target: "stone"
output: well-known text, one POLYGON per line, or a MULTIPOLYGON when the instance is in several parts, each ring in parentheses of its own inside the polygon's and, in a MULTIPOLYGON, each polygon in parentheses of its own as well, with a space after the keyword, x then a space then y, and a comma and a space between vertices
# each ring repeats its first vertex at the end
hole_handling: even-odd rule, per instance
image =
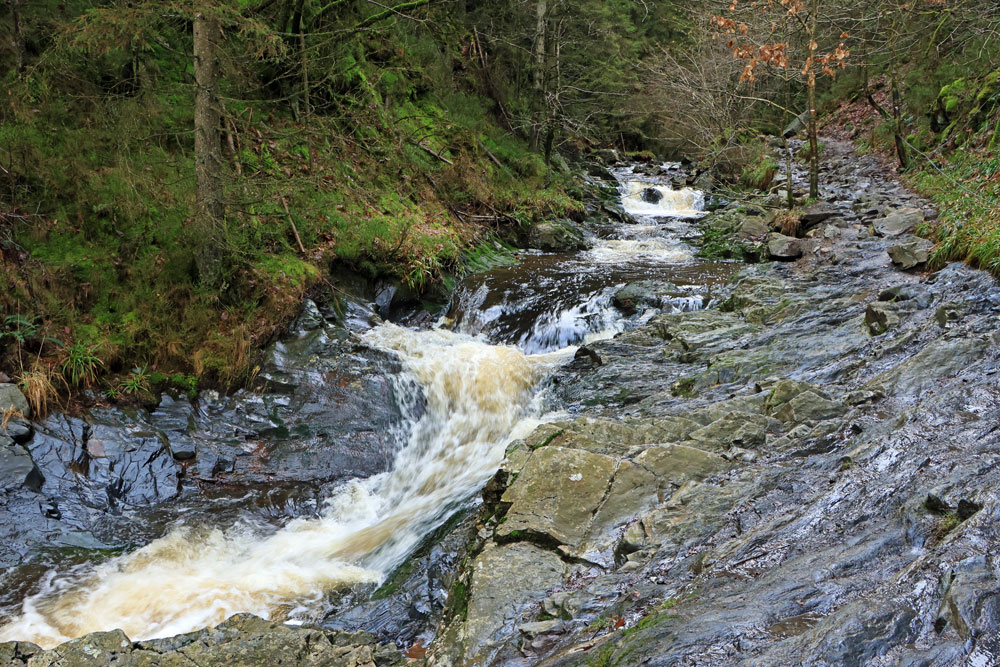
POLYGON ((760 414, 732 412, 706 426, 691 433, 689 437, 700 445, 712 449, 727 449, 731 447, 739 447, 752 449, 764 444, 768 425, 768 419, 760 414))
POLYGON ((878 301, 889 302, 910 302, 919 309, 923 309, 928 307, 934 302, 934 295, 932 291, 924 285, 916 284, 905 284, 892 287, 881 291, 878 296, 878 301))
POLYGON ((876 336, 882 335, 899 324, 900 318, 893 307, 885 302, 877 302, 868 305, 865 314, 865 323, 871 335, 876 336))
POLYGON ((539 223, 533 226, 529 234, 528 241, 531 247, 548 252, 566 252, 584 249, 588 246, 582 232, 576 224, 569 220, 561 220, 539 223))
POLYGON ((0 488, 4 491, 10 491, 25 487, 36 492, 40 491, 44 478, 28 453, 21 445, 15 444, 10 439, 0 436, 0 488))
POLYGON ((178 461, 189 460, 195 458, 198 452, 197 442, 192 438, 184 434, 176 433, 168 434, 168 448, 173 458, 178 461))
POLYGON ((33 430, 30 422, 23 419, 18 419, 14 418, 9 420, 5 426, 0 425, 0 436, 5 436, 10 438, 16 443, 23 444, 30 440, 33 430))
POLYGON ((30 418, 31 414, 29 403, 21 391, 15 384, 4 383, 0 385, 0 415, 9 411, 19 412, 25 418, 30 418))
POLYGON ((65 643, 49 651, 43 651, 25 642, 0 644, 0 658, 18 651, 20 655, 30 655, 30 667, 171 667, 185 665, 227 665, 231 667, 253 667, 258 665, 281 664, 305 667, 378 667, 401 664, 405 660, 393 646, 376 645, 373 635, 362 632, 352 633, 324 630, 306 626, 292 626, 265 620, 249 614, 237 614, 218 626, 174 637, 133 642, 120 630, 93 633, 65 643))
POLYGON ((929 240, 913 237, 912 239, 890 246, 887 251, 894 265, 903 270, 907 270, 921 266, 929 260, 930 256, 930 251, 933 247, 933 243, 929 240))
POLYGON ((775 418, 787 423, 798 423, 806 421, 815 421, 829 419, 843 414, 845 407, 839 402, 827 399, 811 391, 807 391, 799 394, 785 404, 774 413, 775 418))
POLYGON ((531 638, 544 634, 555 633, 562 630, 564 623, 561 619, 551 619, 547 620, 520 624, 517 629, 522 633, 531 638))
POLYGON ((935 320, 940 327, 944 329, 948 329, 962 318, 962 309, 954 304, 944 304, 935 311, 935 320))
POLYGON ((604 499, 617 466, 613 457, 581 450, 549 445, 536 450, 529 459, 513 484, 504 493, 500 501, 510 504, 505 520, 496 531, 499 537, 516 537, 522 533, 540 535, 564 545, 578 546, 582 543, 594 514, 604 499))
POLYGON ((508 616, 530 603, 544 598, 549 590, 561 583, 566 570, 565 563, 554 553, 525 542, 498 546, 489 542, 473 563, 466 619, 463 632, 465 661, 460 664, 486 664, 479 658, 493 641, 492 636, 502 628, 508 616))
POLYGON ((678 290, 674 284, 645 280, 630 283, 616 292, 613 298, 613 304, 627 314, 634 314, 640 308, 658 307, 661 303, 660 293, 678 290))
POLYGON ((802 393, 811 392, 824 398, 829 400, 830 396, 817 387, 808 383, 787 379, 781 379, 774 386, 767 400, 767 406, 773 410, 778 406, 783 405, 802 393))
POLYGON ((875 231, 879 236, 899 236, 912 233, 924 220, 923 210, 915 208, 900 208, 887 213, 884 217, 874 221, 872 224, 875 231))
POLYGON ((652 446, 646 449, 635 458, 636 463, 652 472, 656 477, 660 488, 679 486, 690 480, 701 480, 728 469, 731 465, 722 456, 684 445, 664 445, 662 446, 652 446))
POLYGON ((741 236, 747 238, 756 238, 765 236, 768 232, 768 226, 762 218, 754 217, 746 217, 741 221, 738 232, 741 236))
POLYGON ((818 202, 807 207, 799 214, 800 232, 804 232, 810 230, 836 215, 838 211, 830 205, 823 202, 818 202))
POLYGON ((766 240, 769 258, 780 261, 792 261, 803 256, 803 251, 800 243, 798 239, 775 232, 771 232, 767 236, 766 240))
POLYGON ((641 190, 641 201, 652 204, 658 204, 663 198, 663 193, 656 188, 648 187, 641 190))

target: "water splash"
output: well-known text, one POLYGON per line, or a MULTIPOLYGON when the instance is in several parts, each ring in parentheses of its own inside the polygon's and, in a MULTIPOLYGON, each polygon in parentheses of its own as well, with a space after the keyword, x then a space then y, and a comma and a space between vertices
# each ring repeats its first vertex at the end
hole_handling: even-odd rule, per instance
POLYGON ((704 215, 704 192, 686 187, 676 191, 668 186, 634 180, 623 182, 622 204, 627 213, 638 216, 686 218, 694 218, 704 215), (652 191, 653 196, 657 201, 646 201, 643 196, 646 191, 652 191))
MULTIPOLYGON (((424 536, 470 498, 497 469, 509 439, 522 436, 538 422, 532 416, 532 399, 537 382, 555 365, 567 359, 573 349, 531 357, 514 348, 487 344, 483 340, 442 330, 414 331, 385 323, 362 336, 367 344, 398 353, 407 372, 425 388, 426 412, 413 423, 408 442, 398 453, 391 472, 345 484, 329 499, 319 518, 297 518, 276 532, 248 522, 226 530, 180 526, 141 549, 84 571, 48 575, 39 592, 23 601, 21 615, 0 629, 0 640, 29 640, 48 647, 93 631, 121 628, 134 639, 170 636, 213 625, 238 612, 250 612, 266 618, 289 618, 291 612, 308 615, 327 592, 342 586, 379 581, 400 564, 424 536)), ((397 386, 403 414, 413 414, 412 382, 400 381, 397 386)))

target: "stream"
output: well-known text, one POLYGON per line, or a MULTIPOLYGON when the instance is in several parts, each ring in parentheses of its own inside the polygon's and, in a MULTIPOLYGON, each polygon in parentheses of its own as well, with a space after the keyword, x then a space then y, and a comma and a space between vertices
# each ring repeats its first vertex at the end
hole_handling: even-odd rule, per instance
MULTIPOLYGON (((561 415, 548 412, 545 380, 583 345, 638 327, 657 313, 697 311, 712 304, 712 288, 732 274, 732 264, 696 260, 686 240, 698 235, 691 222, 702 216, 703 194, 689 189, 674 190, 662 179, 634 175, 631 167, 617 170, 622 206, 636 221, 605 227, 586 250, 569 253, 521 252, 518 263, 467 276, 459 285, 447 315, 433 328, 413 329, 386 322, 359 332, 354 345, 398 361, 398 369, 380 365, 376 395, 392 401, 392 418, 364 426, 364 406, 350 418, 367 440, 385 463, 363 465, 344 453, 345 468, 376 468, 376 472, 313 485, 313 497, 291 490, 284 499, 286 511, 261 513, 259 502, 239 493, 216 495, 221 507, 199 522, 199 503, 175 502, 184 514, 162 522, 163 533, 142 546, 109 558, 99 542, 91 552, 96 559, 48 557, 52 567, 35 567, 15 582, 23 600, 7 600, 8 619, 0 628, 0 640, 29 640, 47 648, 91 632, 119 628, 135 640, 172 636, 216 624, 241 611, 295 623, 322 620, 329 596, 339 589, 382 583, 432 531, 471 503, 502 462, 508 444, 561 415), (650 287, 636 305, 622 306, 621 289, 636 282, 650 287)), ((284 440, 260 459, 272 467, 283 458, 307 469, 315 456, 288 443, 287 425, 274 418, 284 440)), ((363 369, 341 384, 345 394, 373 386, 363 369)), ((232 467, 259 454, 240 444, 232 467)), ((227 407, 227 420, 254 412, 238 405, 227 407)), ((206 478, 231 464, 220 453, 206 478)), ((95 437, 90 428, 80 440, 92 456, 95 437)), ((293 358, 294 342, 275 353, 293 358)), ((309 413, 302 416, 301 431, 312 429, 309 413)), ((172 500, 157 486, 154 500, 172 500)), ((268 469, 260 483, 281 477, 268 469)), ((322 411, 322 402, 312 401, 310 411, 322 411)), ((286 411, 295 406, 276 400, 286 411)), ((360 460, 372 452, 356 452, 360 460)))

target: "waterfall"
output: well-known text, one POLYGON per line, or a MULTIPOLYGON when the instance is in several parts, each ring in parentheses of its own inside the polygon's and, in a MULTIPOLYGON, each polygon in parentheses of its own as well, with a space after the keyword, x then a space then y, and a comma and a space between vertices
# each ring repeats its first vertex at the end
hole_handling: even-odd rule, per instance
MULTIPOLYGON (((489 344, 482 339, 443 330, 417 331, 385 323, 364 334, 365 343, 399 354, 406 372, 424 388, 427 404, 422 417, 412 422, 408 443, 398 452, 391 471, 366 479, 354 480, 338 488, 318 518, 298 518, 274 533, 248 523, 225 529, 180 526, 142 548, 89 569, 48 576, 39 592, 24 601, 20 615, 0 630, 0 640, 29 640, 47 647, 93 631, 121 628, 133 639, 171 636, 218 623, 237 612, 250 612, 266 618, 287 618, 306 613, 327 592, 345 585, 380 581, 398 565, 422 539, 472 496, 497 469, 509 440, 526 435, 538 422, 532 418, 532 398, 539 379, 574 350, 530 356, 512 347, 489 344)), ((397 399, 405 415, 414 413, 412 383, 398 381, 397 399)))

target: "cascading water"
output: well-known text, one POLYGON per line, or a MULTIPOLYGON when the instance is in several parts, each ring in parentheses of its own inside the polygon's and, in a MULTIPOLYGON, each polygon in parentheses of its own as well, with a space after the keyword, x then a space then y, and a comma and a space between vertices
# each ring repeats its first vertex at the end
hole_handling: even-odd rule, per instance
MULTIPOLYGON (((182 527, 132 553, 85 571, 49 577, 38 594, 25 600, 20 617, 0 629, 0 640, 21 639, 49 646, 92 631, 120 628, 135 639, 175 635, 217 623, 237 612, 250 612, 266 617, 287 618, 294 607, 304 614, 325 592, 343 585, 379 581, 404 559, 419 541, 473 495, 499 466, 507 442, 533 428, 531 404, 534 385, 554 366, 573 352, 529 356, 512 347, 490 345, 483 340, 443 330, 414 331, 386 323, 364 334, 365 343, 398 353, 407 371, 424 387, 427 402, 424 414, 413 426, 408 443, 398 453, 391 472, 343 485, 328 501, 320 517, 296 519, 278 531, 263 535, 258 526, 244 525, 227 530, 182 527)), ((400 396, 404 411, 412 411, 408 395, 400 396)))
POLYGON ((668 186, 635 180, 628 180, 623 184, 624 188, 622 203, 625 210, 632 215, 644 216, 684 218, 693 218, 704 215, 704 194, 700 191, 689 188, 675 190, 668 186))
MULTIPOLYGON (((389 472, 340 485, 317 517, 297 518, 279 529, 247 521, 226 530, 182 524, 141 549, 96 565, 49 573, 35 593, 24 600, 18 616, 0 628, 0 639, 30 640, 46 647, 93 631, 121 628, 134 639, 170 636, 214 624, 240 611, 289 621, 321 618, 323 596, 339 587, 380 581, 408 556, 421 539, 472 498, 501 463, 507 442, 526 435, 539 423, 536 387, 549 371, 574 353, 572 345, 624 329, 624 315, 612 305, 615 292, 628 282, 655 277, 693 286, 703 284, 705 275, 678 236, 678 229, 662 225, 657 218, 691 218, 700 204, 699 192, 658 187, 662 195, 655 209, 639 211, 632 194, 643 191, 630 183, 622 184, 622 204, 642 215, 641 224, 622 226, 615 238, 597 240, 591 250, 569 256, 527 254, 517 267, 501 267, 478 277, 479 285, 462 288, 456 301, 454 332, 442 328, 418 331, 383 323, 362 335, 366 344, 396 353, 407 374, 396 379, 395 395, 411 429, 389 472), (423 388, 426 405, 420 405, 413 389, 414 380, 423 388)), ((702 307, 703 296, 689 293, 667 298, 659 307, 679 311, 702 307)))
MULTIPOLYGON (((703 215, 704 194, 693 189, 672 190, 668 185, 638 180, 629 168, 618 172, 620 198, 624 209, 636 218, 636 223, 617 226, 611 237, 594 239, 591 249, 573 255, 525 254, 517 267, 502 267, 461 286, 450 315, 458 330, 472 334, 485 333, 492 339, 514 344, 530 353, 548 351, 620 332, 628 326, 642 323, 642 317, 629 322, 614 304, 615 293, 630 282, 649 280, 669 281, 676 284, 679 292, 705 289, 704 263, 696 262, 691 249, 680 237, 695 234, 688 221, 703 215), (644 191, 654 191, 659 202, 654 205, 642 201, 644 191)), ((668 311, 683 312, 704 307, 708 299, 702 294, 678 293, 663 300, 658 307, 668 311)))

